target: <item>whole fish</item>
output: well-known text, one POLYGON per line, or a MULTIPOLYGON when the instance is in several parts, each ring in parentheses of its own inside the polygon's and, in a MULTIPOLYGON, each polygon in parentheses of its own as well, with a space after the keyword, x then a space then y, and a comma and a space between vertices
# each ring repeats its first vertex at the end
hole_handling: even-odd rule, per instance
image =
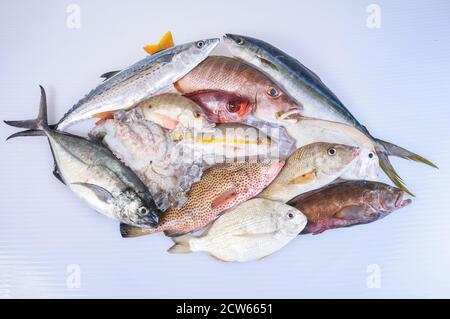
POLYGON ((260 259, 268 256, 279 250, 290 242, 305 227, 307 220, 302 212, 288 205, 279 202, 257 198, 241 204, 234 209, 222 215, 199 237, 188 235, 173 238, 175 244, 167 251, 171 253, 187 253, 201 251, 207 252, 216 259, 229 262, 233 261, 244 262, 260 259))
POLYGON ((360 154, 360 149, 357 147, 339 144, 323 143, 314 143, 302 147, 298 149, 289 157, 280 173, 269 186, 260 193, 259 198, 263 198, 280 201, 286 203, 291 199, 298 195, 324 186, 330 183, 339 177, 345 171, 348 166, 360 154))
POLYGON ((210 120, 215 123, 240 123, 253 111, 254 105, 249 100, 231 92, 208 90, 203 91, 199 91, 186 94, 185 96, 200 105, 210 120))
POLYGON ((437 168, 437 166, 423 157, 391 143, 373 137, 369 132, 350 112, 331 90, 321 81, 319 77, 294 58, 275 47, 261 40, 240 35, 228 34, 223 37, 225 43, 233 55, 255 66, 270 76, 283 89, 301 105, 301 114, 306 117, 317 118, 344 123, 357 129, 372 139, 381 167, 390 179, 398 186, 408 193, 412 195, 390 162, 388 156, 395 156, 423 163, 437 168))
POLYGON ((219 90, 239 94, 244 98, 255 103, 255 108, 252 114, 259 119, 270 122, 278 122, 283 121, 283 114, 294 109, 298 109, 297 103, 285 93, 270 79, 264 74, 255 68, 236 59, 222 56, 211 56, 206 59, 190 72, 174 84, 176 89, 181 93, 186 94, 204 90, 219 90))
POLYGON ((54 158, 57 170, 53 173, 79 197, 95 210, 107 216, 132 225, 148 228, 156 227, 159 221, 160 212, 157 208, 150 193, 142 182, 129 168, 124 165, 107 149, 101 145, 78 136, 52 130, 47 123, 47 106, 45 90, 41 87, 41 98, 39 114, 36 120, 16 121, 5 121, 6 124, 16 127, 27 128, 28 130, 13 134, 9 138, 21 136, 47 136, 54 158))
POLYGON ((211 131, 214 124, 210 123, 207 117, 200 106, 193 102, 192 100, 175 93, 166 93, 168 94, 157 95, 145 100, 137 105, 142 111, 145 119, 153 122, 167 129, 172 130, 177 128, 186 129, 194 129, 200 131, 211 131))
POLYGON ((123 237, 133 237, 163 231, 170 236, 180 235, 198 230, 207 225, 225 210, 232 208, 241 203, 255 196, 269 184, 277 175, 284 164, 284 161, 276 160, 268 160, 261 162, 229 163, 216 165, 205 171, 200 181, 194 184, 188 193, 186 203, 179 209, 172 208, 164 213, 161 217, 161 221, 159 225, 156 229, 152 230, 130 226, 125 224, 121 224, 121 233, 123 237))
POLYGON ((340 176, 342 179, 357 180, 378 180, 379 166, 379 162, 373 141, 360 131, 351 126, 342 123, 310 118, 300 118, 297 123, 291 123, 284 126, 289 135, 295 138, 297 148, 313 143, 319 142, 336 143, 359 147, 361 151, 357 159, 350 164, 345 172, 340 176))
POLYGON ((88 94, 71 108, 61 119, 57 124, 57 128, 61 130, 76 122, 106 113, 122 109, 127 109, 132 107, 151 96, 155 95, 159 92, 167 88, 190 71, 206 58, 221 40, 217 39, 208 39, 176 46, 159 52, 143 59, 124 70, 110 72, 105 76, 107 79, 88 94))
POLYGON ((390 213, 411 203, 410 199, 403 199, 404 192, 401 189, 377 182, 361 181, 348 181, 330 185, 318 190, 303 194, 287 203, 300 210, 307 216, 308 222, 306 228, 300 233, 304 234, 308 233, 317 234, 329 229, 337 228, 369 223, 382 218, 390 214, 390 213))

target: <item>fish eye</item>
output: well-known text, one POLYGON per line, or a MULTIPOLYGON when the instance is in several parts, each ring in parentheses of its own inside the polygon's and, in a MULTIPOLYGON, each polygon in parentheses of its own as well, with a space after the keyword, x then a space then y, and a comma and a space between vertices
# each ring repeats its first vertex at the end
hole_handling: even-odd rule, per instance
POLYGON ((368 156, 371 160, 374 156, 374 155, 371 151, 368 155, 368 156))
POLYGON ((198 48, 202 48, 204 45, 205 44, 204 41, 200 41, 196 42, 196 47, 198 48))
POLYGON ((200 118, 201 117, 201 113, 199 112, 194 112, 194 114, 193 114, 196 119, 200 118))
POLYGON ((149 209, 147 207, 143 206, 141 206, 138 210, 139 214, 144 216, 148 214, 149 213, 149 209))
POLYGON ((279 90, 273 87, 272 88, 271 86, 267 92, 268 95, 272 97, 278 97, 280 94, 279 90))
POLYGON ((235 101, 230 101, 227 106, 228 111, 232 113, 238 112, 240 108, 240 106, 238 105, 236 105, 235 101))
POLYGON ((329 148, 327 152, 329 154, 327 155, 334 156, 337 152, 335 148, 329 148))
POLYGON ((291 219, 295 218, 294 217, 294 214, 291 212, 288 213, 288 218, 291 219))
POLYGON ((238 43, 236 44, 242 45, 246 42, 245 41, 243 38, 238 38, 236 42, 238 43))

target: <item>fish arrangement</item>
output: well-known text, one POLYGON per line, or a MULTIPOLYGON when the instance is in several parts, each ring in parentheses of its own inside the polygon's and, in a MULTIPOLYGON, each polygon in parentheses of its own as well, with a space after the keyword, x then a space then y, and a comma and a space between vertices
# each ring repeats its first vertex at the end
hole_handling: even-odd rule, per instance
POLYGON ((230 56, 211 55, 221 41, 217 37, 174 46, 172 34, 168 31, 158 43, 145 46, 146 57, 123 70, 111 71, 100 75, 104 80, 72 106, 56 124, 48 124, 46 92, 42 86, 38 117, 32 120, 4 121, 8 125, 24 129, 8 137, 44 136, 48 139, 54 162, 53 175, 96 212, 116 220, 122 237, 127 238, 162 233, 174 240, 169 253, 205 252, 218 260, 229 262, 246 262, 265 258, 280 250, 300 235, 321 233, 327 230, 374 222, 411 203, 413 194, 391 164, 388 156, 395 156, 437 167, 431 161, 406 149, 375 137, 351 113, 332 91, 315 74, 296 59, 267 42, 246 36, 226 34, 222 42, 229 50, 230 56), (91 130, 84 136, 73 135, 66 130, 77 122, 93 120, 91 130), (382 170, 395 186, 379 182, 382 170))

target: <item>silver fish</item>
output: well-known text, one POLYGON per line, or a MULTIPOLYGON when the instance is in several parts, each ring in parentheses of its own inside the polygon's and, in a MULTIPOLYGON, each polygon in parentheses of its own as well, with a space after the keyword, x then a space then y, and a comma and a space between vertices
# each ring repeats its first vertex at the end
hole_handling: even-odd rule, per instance
POLYGON ((77 103, 61 118, 56 127, 61 130, 76 122, 90 118, 97 114, 123 109, 127 109, 135 105, 149 97, 160 92, 181 78, 203 61, 219 43, 220 39, 214 38, 180 45, 161 51, 145 58, 122 71, 114 71, 104 75, 107 79, 84 97, 77 103))
POLYGON ((55 176, 65 184, 79 197, 95 210, 107 216, 128 224, 148 228, 153 228, 157 226, 161 212, 157 208, 151 194, 142 182, 129 168, 124 165, 106 148, 99 144, 78 136, 53 130, 49 126, 47 122, 47 110, 46 95, 44 90, 41 86, 41 98, 39 114, 36 120, 16 121, 4 121, 8 125, 16 127, 27 128, 28 130, 13 134, 8 139, 20 136, 47 136, 55 162, 55 176))
POLYGON ((228 34, 223 37, 225 43, 233 55, 259 68, 270 76, 292 97, 302 106, 300 112, 303 116, 344 123, 354 127, 372 139, 379 159, 380 166, 391 180, 404 191, 412 195, 401 178, 390 163, 388 156, 395 156, 423 163, 436 168, 437 166, 423 157, 391 143, 376 138, 371 135, 365 126, 360 123, 329 88, 323 83, 319 77, 294 58, 275 47, 261 40, 240 35, 228 34))

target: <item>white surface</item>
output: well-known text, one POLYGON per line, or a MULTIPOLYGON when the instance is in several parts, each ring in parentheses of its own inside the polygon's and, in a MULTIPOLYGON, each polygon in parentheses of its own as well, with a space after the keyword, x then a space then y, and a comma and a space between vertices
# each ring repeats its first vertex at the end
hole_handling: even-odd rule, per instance
MULTIPOLYGON (((218 36, 227 32, 244 34, 264 39, 296 57, 318 74, 375 136, 391 141, 426 156, 441 166, 439 171, 415 163, 394 159, 395 166, 417 196, 412 205, 372 224, 330 231, 316 236, 301 236, 278 253, 262 261, 243 264, 220 263, 204 254, 170 255, 164 251, 172 245, 170 239, 157 235, 125 240, 120 237, 117 223, 93 212, 51 175, 53 161, 45 138, 23 138, 0 143, 0 297, 255 297, 450 297, 450 212, 448 207, 450 139, 449 129, 450 111, 450 3, 446 1, 377 1, 381 9, 381 29, 369 29, 366 25, 368 1, 310 1, 155 1, 127 1, 119 4, 108 1, 74 1, 81 7, 81 29, 69 29, 66 25, 68 1, 2 1, 0 5, 0 119, 26 119, 36 116, 39 98, 38 83, 47 88, 50 121, 57 121, 68 108, 98 83, 100 74, 126 66, 145 56, 142 45, 157 41, 166 30, 171 30, 177 43, 218 36), (367 287, 368 267, 371 263, 379 265, 381 287, 373 290, 367 287), (67 287, 68 267, 71 263, 79 265, 81 288, 67 287)), ((1 124, 0 137, 4 139, 16 130, 1 124)))

